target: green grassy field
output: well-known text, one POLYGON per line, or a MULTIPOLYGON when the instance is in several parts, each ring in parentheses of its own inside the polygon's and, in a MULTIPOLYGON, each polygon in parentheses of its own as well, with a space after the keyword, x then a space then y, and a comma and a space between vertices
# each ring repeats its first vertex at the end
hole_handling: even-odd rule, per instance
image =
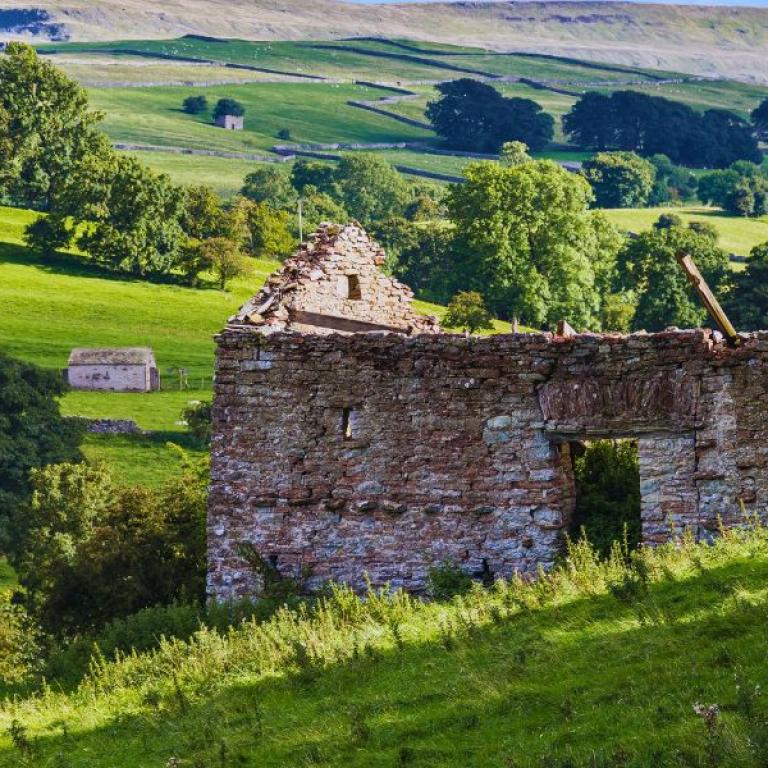
MULTIPOLYGON (((119 88, 89 88, 93 105, 107 113, 103 128, 115 142, 259 153, 265 153, 278 141, 277 132, 288 128, 293 141, 305 143, 422 141, 439 144, 433 132, 348 106, 347 100, 376 101, 388 92, 353 84, 356 79, 398 83, 419 93, 421 98, 383 106, 390 112, 425 122, 425 105, 437 95, 432 82, 484 72, 562 84, 576 91, 594 88, 605 90, 605 82, 682 100, 700 109, 716 106, 745 114, 768 94, 767 87, 726 81, 707 81, 655 84, 659 77, 682 77, 675 73, 608 65, 538 55, 502 54, 483 49, 436 44, 364 39, 317 42, 258 42, 239 40, 209 40, 189 37, 180 39, 99 43, 52 44, 40 46, 53 62, 60 61, 81 79, 116 81, 153 82, 182 77, 210 82, 222 77, 281 77, 273 74, 191 64, 184 57, 260 67, 292 75, 313 75, 340 79, 345 82, 267 82, 233 85, 119 88), (238 98, 247 108, 245 132, 225 132, 212 125, 208 116, 188 116, 179 109, 183 98, 200 90, 212 101, 224 96, 238 98), (468 69, 464 72, 445 69, 448 65, 468 69)), ((147 153, 142 157, 153 167, 167 172, 180 183, 208 183, 228 197, 237 191, 244 175, 236 161, 209 157, 147 153)), ((495 85, 507 95, 534 99, 555 118, 555 142, 565 142, 560 120, 578 98, 523 84, 498 81, 495 85)), ((436 159, 425 152, 409 151, 403 163, 418 168, 456 175, 465 164, 460 158, 436 159)))
POLYGON ((355 39, 344 41, 311 42, 224 40, 212 41, 191 37, 172 40, 128 41, 119 42, 48 44, 39 46, 40 50, 65 55, 103 53, 131 58, 126 52, 141 53, 146 58, 160 55, 212 60, 265 68, 288 73, 350 79, 403 80, 444 79, 460 75, 452 67, 504 76, 528 77, 542 80, 595 81, 619 80, 629 78, 650 80, 659 73, 650 70, 585 64, 578 61, 538 55, 501 54, 477 48, 415 42, 355 39))
POLYGON ((127 153, 138 158, 141 162, 159 172, 167 174, 178 185, 194 185, 205 184, 215 189, 217 193, 226 198, 231 198, 241 190, 245 176, 255 168, 263 164, 241 159, 234 159, 205 156, 193 156, 163 152, 145 151, 139 152, 131 151, 127 153))
POLYGON ((318 765, 375 768, 406 766, 457 768, 763 768, 768 760, 765 646, 768 603, 768 540, 763 532, 731 536, 715 545, 689 545, 644 554, 642 571, 629 571, 623 564, 597 566, 582 556, 551 578, 531 584, 503 583, 448 603, 426 603, 404 596, 357 599, 342 591, 315 614, 281 614, 263 625, 248 623, 224 636, 202 632, 188 642, 166 642, 159 651, 101 664, 76 692, 66 694, 50 688, 44 696, 0 704, 0 765, 84 768, 156 768, 163 766, 291 768, 318 765), (693 708, 717 704, 720 713, 710 731, 693 708))
POLYGON ((730 216, 717 209, 698 207, 672 208, 615 209, 606 211, 609 219, 622 229, 638 232, 649 229, 662 213, 672 213, 681 217, 685 222, 698 221, 710 223, 716 227, 720 235, 719 244, 730 253, 747 256, 753 247, 768 241, 768 216, 757 219, 730 216))
MULTIPOLYGON (((199 451, 180 422, 181 412, 190 401, 211 398, 214 346, 213 338, 237 308, 260 288, 266 276, 279 266, 277 262, 252 259, 252 274, 233 282, 229 290, 199 289, 127 279, 107 273, 71 254, 45 262, 23 245, 23 228, 36 217, 33 212, 0 207, 0 305, 4 310, 0 326, 0 350, 45 367, 63 369, 73 346, 150 346, 155 352, 164 391, 146 394, 98 392, 71 392, 62 399, 62 410, 66 415, 93 418, 131 419, 152 435, 109 436, 89 435, 83 448, 89 457, 105 459, 124 482, 159 483, 179 467, 179 456, 165 444, 172 442, 199 451), (187 368, 190 389, 179 391, 178 367, 187 368)), ((415 302, 416 311, 442 316, 446 308, 423 302, 415 302)), ((508 323, 496 322, 495 332, 509 331, 508 323)))
POLYGON ((62 408, 67 415, 133 419, 144 429, 157 431, 150 437, 89 436, 85 448, 87 455, 106 459, 126 482, 159 482, 179 464, 176 455, 165 447, 166 441, 189 444, 186 429, 176 423, 188 401, 210 396, 215 334, 242 302, 256 291, 277 263, 254 260, 251 277, 234 282, 231 291, 203 290, 117 278, 91 266, 76 257, 63 257, 53 262, 40 262, 30 250, 20 245, 24 226, 34 218, 34 213, 0 207, 0 306, 4 307, 0 329, 0 350, 43 366, 64 369, 70 350, 76 346, 149 346, 154 349, 166 391, 144 395, 120 393, 71 392, 63 399, 62 408), (178 377, 173 368, 188 367, 191 391, 178 392, 178 377))
MULTIPOLYGON (((196 90, 180 87, 95 89, 89 90, 92 106, 107 113, 102 127, 113 141, 246 152, 251 151, 262 152, 280 142, 276 134, 282 129, 290 130, 293 142, 394 142, 432 139, 433 133, 348 106, 345 101, 352 99, 377 99, 382 93, 375 89, 349 84, 266 84, 215 86, 204 89, 210 103, 227 96, 241 101, 246 108, 245 131, 226 131, 213 125, 209 115, 188 115, 181 110, 182 100, 196 90)), ((198 158, 190 157, 193 165, 198 158)))

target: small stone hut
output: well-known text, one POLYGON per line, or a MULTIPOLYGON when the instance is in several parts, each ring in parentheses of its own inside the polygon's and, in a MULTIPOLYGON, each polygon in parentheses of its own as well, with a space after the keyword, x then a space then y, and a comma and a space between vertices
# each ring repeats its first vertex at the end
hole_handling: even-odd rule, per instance
POLYGON ((66 379, 74 389, 137 392, 157 391, 160 387, 159 373, 153 352, 150 348, 142 347, 133 348, 76 348, 71 351, 66 372, 66 379))
POLYGON ((215 125, 227 130, 240 131, 244 130, 244 117, 235 115, 224 114, 215 118, 215 125))

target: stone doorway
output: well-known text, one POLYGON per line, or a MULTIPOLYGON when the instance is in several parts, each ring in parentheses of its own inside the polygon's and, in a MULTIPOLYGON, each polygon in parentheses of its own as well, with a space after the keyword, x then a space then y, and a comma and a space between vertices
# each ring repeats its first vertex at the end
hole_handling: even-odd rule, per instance
POLYGON ((601 557, 607 557, 616 542, 630 550, 638 547, 642 539, 641 496, 638 455, 638 441, 634 439, 606 439, 571 443, 569 449, 574 477, 574 510, 569 529, 570 538, 575 541, 585 535, 601 557))

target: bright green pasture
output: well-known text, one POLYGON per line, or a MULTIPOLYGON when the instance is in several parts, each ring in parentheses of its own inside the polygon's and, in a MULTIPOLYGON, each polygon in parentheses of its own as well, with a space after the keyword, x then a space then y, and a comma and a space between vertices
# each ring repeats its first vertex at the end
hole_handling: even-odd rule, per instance
POLYGON ((214 188, 223 198, 231 198, 241 190, 245 176, 253 170, 264 164, 247 160, 149 151, 140 152, 132 151, 128 153, 138 158, 142 163, 159 172, 167 174, 178 185, 197 185, 204 184, 214 188))
POLYGON ((119 278, 99 270, 78 257, 64 255, 51 262, 42 262, 20 243, 24 226, 34 219, 35 213, 0 207, 0 350, 50 368, 65 368, 69 351, 76 346, 149 346, 154 349, 166 391, 147 394, 71 392, 61 402, 64 414, 98 418, 122 418, 136 420, 141 428, 154 431, 151 436, 88 436, 84 447, 88 457, 105 459, 123 482, 159 482, 179 465, 179 457, 165 446, 167 441, 183 444, 194 450, 184 426, 178 424, 180 413, 190 400, 210 398, 214 346, 213 337, 239 305, 260 287, 265 276, 276 267, 276 263, 254 260, 252 277, 234 282, 232 290, 198 289, 119 278), (174 368, 187 367, 192 391, 178 391, 178 375, 174 368))
POLYGON ((606 211, 609 219, 622 229, 638 232, 649 229, 661 214, 670 213, 680 216, 685 222, 697 221, 706 222, 715 226, 720 234, 719 244, 730 253, 747 256, 754 246, 768 241, 768 215, 758 219, 730 216, 719 209, 700 207, 689 207, 685 208, 661 208, 615 209, 606 211))
POLYGON ((428 603, 416 598, 339 595, 316 614, 280 614, 265 624, 248 623, 221 636, 207 631, 186 642, 166 642, 159 651, 95 665, 90 679, 75 693, 48 689, 45 695, 6 703, 0 710, 0 767, 57 766, 72 768, 160 768, 164 766, 299 768, 314 766, 376 768, 764 768, 768 759, 766 735, 768 669, 765 665, 768 558, 764 532, 716 544, 671 548, 642 555, 644 579, 619 567, 576 562, 554 577, 529 584, 503 583, 448 603, 428 603), (716 721, 710 732, 695 706, 717 705, 716 721))
POLYGON ((201 89, 177 87, 95 89, 89 91, 93 107, 106 112, 103 128, 113 141, 121 142, 246 152, 263 152, 281 141, 276 135, 286 128, 295 142, 392 142, 428 140, 435 135, 430 131, 412 127, 380 115, 357 109, 346 104, 348 100, 372 100, 381 97, 380 90, 349 84, 330 84, 261 83, 247 85, 213 86, 201 89), (209 115, 189 115, 180 110, 183 98, 202 92, 211 103, 225 97, 238 99, 246 108, 245 131, 228 131, 214 126, 209 115))
POLYGON ((125 59, 164 56, 185 57, 255 66, 295 75, 311 75, 348 79, 362 78, 382 81, 439 80, 463 75, 450 67, 460 67, 471 71, 545 80, 567 80, 571 82, 584 82, 635 79, 647 79, 667 73, 597 64, 593 65, 573 59, 523 54, 490 52, 484 49, 405 41, 401 45, 383 40, 313 41, 281 41, 209 40, 187 37, 173 40, 165 40, 51 44, 41 45, 41 50, 66 54, 99 53, 122 54, 125 59), (129 53, 141 53, 142 57, 134 56, 129 53))

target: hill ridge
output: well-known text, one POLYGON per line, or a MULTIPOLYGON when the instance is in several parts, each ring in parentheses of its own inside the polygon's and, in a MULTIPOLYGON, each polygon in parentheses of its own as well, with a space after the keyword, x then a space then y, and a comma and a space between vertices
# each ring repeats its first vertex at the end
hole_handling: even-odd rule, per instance
POLYGON ((610 63, 670 69, 698 74, 768 82, 768 59, 763 55, 768 41, 768 9, 752 7, 679 6, 591 0, 577 3, 565 1, 547 2, 408 3, 388 5, 361 5, 332 0, 314 0, 310 4, 299 0, 169 0, 160 7, 137 0, 41 0, 33 8, 22 0, 6 0, 4 10, 10 19, 22 12, 36 11, 45 20, 23 26, 0 19, 0 39, 25 38, 45 41, 54 34, 78 41, 179 37, 184 35, 261 40, 326 40, 353 37, 385 37, 482 46, 501 51, 547 53, 610 63))

